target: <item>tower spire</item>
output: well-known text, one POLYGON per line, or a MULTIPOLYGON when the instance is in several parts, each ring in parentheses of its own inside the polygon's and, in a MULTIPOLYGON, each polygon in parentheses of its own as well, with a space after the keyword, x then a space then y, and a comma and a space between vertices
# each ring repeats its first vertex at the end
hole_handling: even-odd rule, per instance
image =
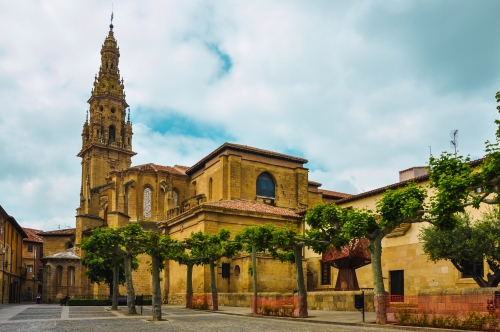
MULTIPOLYGON (((111 21, 110 25, 110 29, 113 29, 114 25, 113 27, 113 18, 114 16, 113 11, 113 7, 112 8, 111 21)), ((111 5, 113 6, 113 4, 111 5)))

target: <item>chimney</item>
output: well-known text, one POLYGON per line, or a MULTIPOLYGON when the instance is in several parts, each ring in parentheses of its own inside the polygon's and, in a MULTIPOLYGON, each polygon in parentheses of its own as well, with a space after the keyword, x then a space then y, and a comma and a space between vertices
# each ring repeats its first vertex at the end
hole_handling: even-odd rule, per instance
POLYGON ((399 172, 399 180, 400 182, 409 180, 421 176, 428 174, 428 172, 427 167, 423 166, 416 166, 399 172))

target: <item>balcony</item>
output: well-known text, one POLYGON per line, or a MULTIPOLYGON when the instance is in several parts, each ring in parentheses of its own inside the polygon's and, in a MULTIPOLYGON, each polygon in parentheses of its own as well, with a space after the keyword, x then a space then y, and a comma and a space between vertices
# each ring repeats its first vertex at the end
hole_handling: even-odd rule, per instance
POLYGON ((181 205, 174 208, 168 210, 167 213, 167 220, 169 220, 176 217, 181 214, 207 201, 205 196, 204 194, 200 194, 192 197, 182 202, 181 205))

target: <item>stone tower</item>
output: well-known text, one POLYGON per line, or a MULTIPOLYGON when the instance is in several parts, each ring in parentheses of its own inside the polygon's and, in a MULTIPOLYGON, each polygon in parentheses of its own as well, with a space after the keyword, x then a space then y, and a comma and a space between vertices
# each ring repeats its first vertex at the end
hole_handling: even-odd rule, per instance
POLYGON ((82 165, 80 199, 80 204, 77 210, 77 244, 81 238, 81 231, 103 225, 105 224, 107 209, 107 198, 101 194, 108 184, 106 177, 110 171, 126 169, 131 166, 131 157, 136 154, 132 149, 132 125, 130 121, 130 113, 127 114, 128 105, 125 98, 124 81, 120 76, 120 72, 118 67, 120 54, 111 23, 109 32, 101 48, 101 64, 98 75, 96 75, 90 99, 87 101, 90 105, 82 133, 82 147, 77 156, 82 158, 81 165, 82 165))

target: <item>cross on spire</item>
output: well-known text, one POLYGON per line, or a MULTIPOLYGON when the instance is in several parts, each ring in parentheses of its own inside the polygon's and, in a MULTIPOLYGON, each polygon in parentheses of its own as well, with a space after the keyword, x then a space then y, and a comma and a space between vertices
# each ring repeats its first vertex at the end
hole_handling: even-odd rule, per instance
MULTIPOLYGON (((113 11, 113 7, 112 8, 111 21, 110 28, 113 29, 113 24, 112 23, 114 16, 113 11)), ((111 5, 113 6, 113 4, 111 5)))

